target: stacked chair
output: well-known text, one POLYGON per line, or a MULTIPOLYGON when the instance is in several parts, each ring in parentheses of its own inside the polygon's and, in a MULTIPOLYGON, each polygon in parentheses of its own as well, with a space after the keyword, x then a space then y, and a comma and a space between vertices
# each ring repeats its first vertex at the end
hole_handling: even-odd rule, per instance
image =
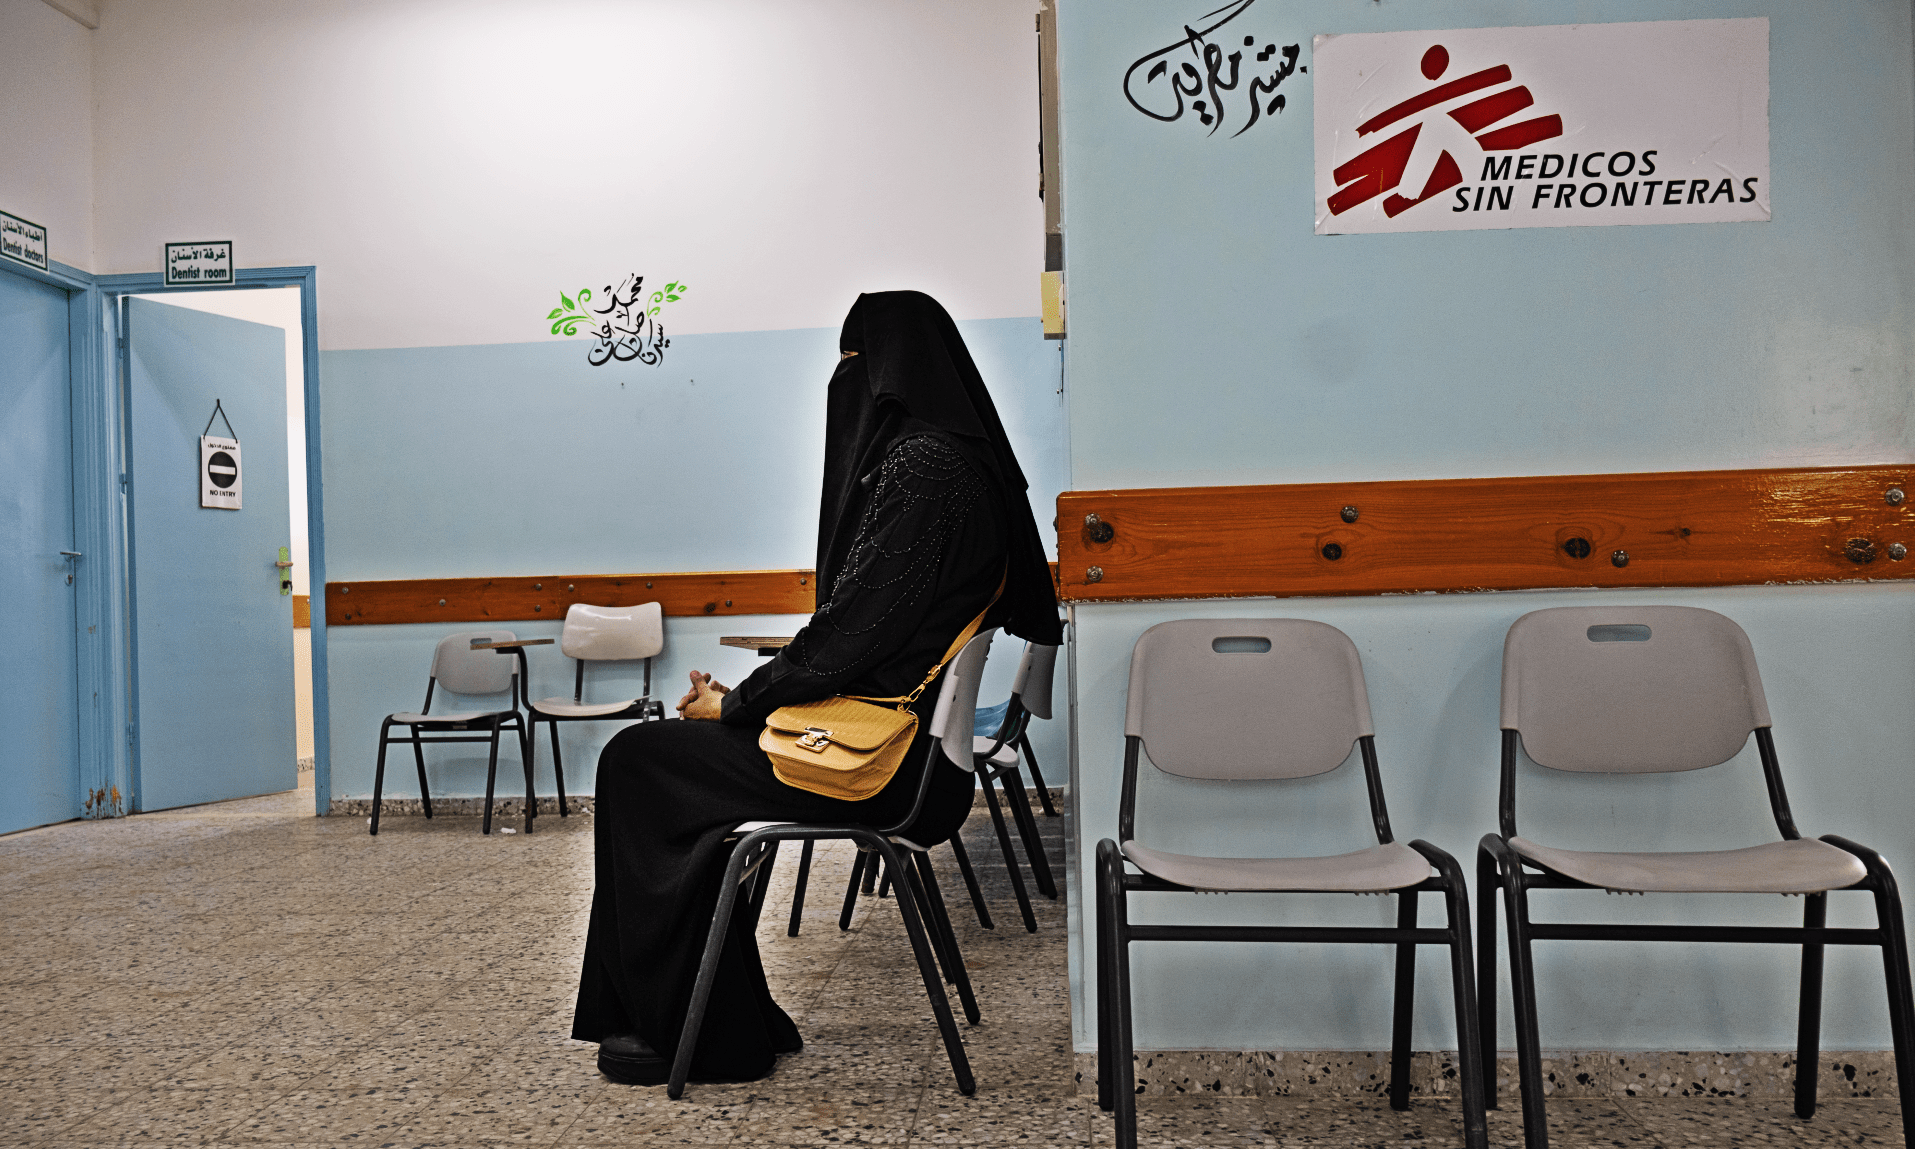
POLYGON ((1500 891, 1506 918, 1525 1139, 1528 1149, 1545 1149, 1547 1140, 1532 946, 1537 940, 1780 943, 1802 947, 1794 1112, 1805 1120, 1815 1112, 1823 958, 1826 945, 1877 945, 1882 951, 1906 1142, 1915 1146, 1915 1073, 1911 1072, 1909 1040, 1915 1025, 1904 924, 1896 881, 1879 853, 1836 834, 1805 840, 1796 827, 1782 778, 1768 711, 1751 644, 1737 623, 1713 611, 1679 606, 1553 608, 1524 615, 1506 633, 1502 673, 1499 831, 1481 839, 1477 865, 1481 1070, 1492 1101, 1496 1002, 1496 897, 1500 891), (1515 786, 1524 758, 1553 770, 1589 775, 1634 775, 1706 769, 1727 762, 1745 747, 1753 732, 1779 840, 1728 850, 1677 852, 1602 852, 1553 848, 1518 834, 1515 786), (1803 927, 1534 922, 1529 915, 1531 890, 1792 894, 1805 897, 1803 927), (1830 891, 1864 892, 1875 903, 1875 929, 1825 927, 1830 891))
POLYGON ((1118 841, 1103 839, 1096 850, 1098 1105, 1114 1112, 1118 1149, 1136 1146, 1136 1098, 1132 1085, 1130 945, 1140 942, 1366 942, 1396 947, 1390 1102, 1397 1109, 1408 1108, 1411 1028, 1416 946, 1445 945, 1449 951, 1460 1066, 1465 1140, 1470 1149, 1486 1146, 1485 1106, 1472 975, 1468 899, 1463 873, 1453 857, 1426 841, 1395 842, 1381 786, 1367 693, 1358 652, 1343 632, 1317 621, 1266 619, 1179 620, 1150 627, 1135 644, 1130 665, 1118 841), (1135 831, 1139 764, 1144 758, 1165 775, 1227 782, 1302 779, 1337 770, 1354 752, 1360 755, 1376 844, 1338 856, 1234 858, 1183 855, 1143 846, 1135 831), (1220 893, 1393 893, 1398 899, 1397 926, 1131 925, 1128 904, 1137 895, 1220 893), (1418 927, 1418 894, 1440 894, 1447 914, 1442 928, 1418 927))

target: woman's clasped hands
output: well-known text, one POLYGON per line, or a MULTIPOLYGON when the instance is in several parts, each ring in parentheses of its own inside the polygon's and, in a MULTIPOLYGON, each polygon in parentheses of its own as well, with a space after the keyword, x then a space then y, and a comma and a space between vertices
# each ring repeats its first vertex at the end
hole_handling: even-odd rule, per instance
POLYGON ((691 690, 677 703, 676 708, 681 718, 691 720, 719 720, 722 715, 722 698, 730 692, 730 688, 713 680, 709 674, 694 670, 690 674, 691 690))

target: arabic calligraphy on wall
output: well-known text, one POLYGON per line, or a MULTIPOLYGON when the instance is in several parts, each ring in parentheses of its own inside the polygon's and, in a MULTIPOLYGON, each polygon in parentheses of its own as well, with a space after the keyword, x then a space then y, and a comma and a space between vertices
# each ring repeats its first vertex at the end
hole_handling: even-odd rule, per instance
POLYGON ((1277 89, 1299 69, 1300 44, 1265 41, 1251 30, 1249 19, 1232 25, 1252 7, 1256 0, 1236 0, 1199 18, 1200 27, 1186 23, 1181 39, 1137 59, 1126 70, 1122 84, 1125 97, 1138 112, 1160 122, 1174 122, 1191 113, 1207 130, 1205 135, 1214 135, 1228 123, 1240 124, 1229 136, 1240 136, 1263 119, 1282 113, 1287 97, 1277 89))
POLYGON ((629 273, 617 288, 607 285, 603 291, 603 307, 594 306, 594 293, 589 287, 578 290, 576 298, 560 293, 561 306, 547 314, 551 334, 569 336, 585 333, 594 338, 586 356, 589 365, 635 361, 657 367, 670 344, 659 316, 664 306, 680 299, 689 286, 674 280, 646 296, 643 276, 629 273))

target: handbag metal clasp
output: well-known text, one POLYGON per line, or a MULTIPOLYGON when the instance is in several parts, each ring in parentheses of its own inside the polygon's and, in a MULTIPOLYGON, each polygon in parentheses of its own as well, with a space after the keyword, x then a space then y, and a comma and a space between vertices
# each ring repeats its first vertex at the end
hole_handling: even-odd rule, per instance
POLYGON ((797 738, 797 746, 815 752, 823 752, 831 740, 833 732, 828 729, 816 727, 806 727, 806 733, 797 738))

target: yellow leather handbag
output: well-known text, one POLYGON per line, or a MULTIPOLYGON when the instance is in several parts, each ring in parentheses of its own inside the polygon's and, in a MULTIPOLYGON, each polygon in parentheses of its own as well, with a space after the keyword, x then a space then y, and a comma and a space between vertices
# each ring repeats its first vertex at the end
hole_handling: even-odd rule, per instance
POLYGON ((915 736, 919 718, 910 708, 943 668, 975 634, 1003 589, 1002 580, 990 603, 962 631, 916 689, 904 696, 881 698, 843 695, 779 708, 769 716, 758 745, 769 756, 775 776, 785 784, 820 795, 847 801, 865 800, 882 790, 896 774, 915 736))

